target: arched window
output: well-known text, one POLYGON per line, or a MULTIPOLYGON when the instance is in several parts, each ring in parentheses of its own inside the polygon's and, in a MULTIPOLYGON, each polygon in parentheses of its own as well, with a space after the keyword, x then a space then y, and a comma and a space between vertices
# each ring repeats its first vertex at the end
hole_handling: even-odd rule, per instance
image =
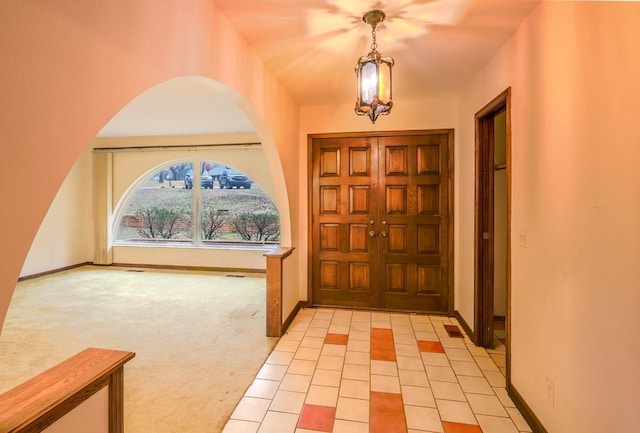
POLYGON ((131 194, 116 219, 115 242, 119 244, 159 243, 203 246, 234 245, 279 244, 280 228, 278 212, 268 196, 248 175, 217 161, 195 161, 175 163, 162 167, 150 177, 141 181, 131 194))

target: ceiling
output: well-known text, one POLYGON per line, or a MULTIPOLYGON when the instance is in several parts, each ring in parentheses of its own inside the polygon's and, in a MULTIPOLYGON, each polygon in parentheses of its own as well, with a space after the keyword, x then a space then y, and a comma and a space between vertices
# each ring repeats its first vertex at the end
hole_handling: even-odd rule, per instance
POLYGON ((537 4, 538 0, 248 0, 213 0, 238 32, 280 79, 299 103, 310 104, 348 103, 355 102, 355 78, 354 69, 357 59, 370 51, 371 39, 371 27, 362 21, 363 14, 372 9, 381 9, 386 15, 386 20, 377 27, 378 52, 394 58, 393 79, 394 99, 415 99, 454 92, 469 81, 490 59, 537 4))
MULTIPOLYGON (((362 21, 362 16, 371 9, 382 9, 386 15, 386 20, 377 27, 378 52, 394 58, 393 79, 393 96, 396 101, 451 94, 466 85, 504 43, 540 0, 218 0, 213 0, 241 36, 257 53, 300 105, 355 103, 355 65, 359 57, 369 53, 371 46, 371 27, 362 21)), ((136 98, 104 127, 99 136, 125 136, 223 133, 252 131, 252 127, 241 111, 215 90, 186 79, 177 79, 157 86, 136 98)))

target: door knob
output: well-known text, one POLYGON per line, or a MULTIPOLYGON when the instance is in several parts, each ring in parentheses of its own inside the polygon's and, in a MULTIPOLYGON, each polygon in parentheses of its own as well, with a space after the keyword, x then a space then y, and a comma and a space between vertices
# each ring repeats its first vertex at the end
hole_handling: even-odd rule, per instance
POLYGON ((388 236, 386 231, 381 231, 381 233, 380 233, 382 237, 386 238, 388 236))
POLYGON ((369 236, 371 237, 375 237, 376 236, 376 232, 372 230, 372 231, 369 232, 369 236))
POLYGON ((387 221, 382 221, 382 225, 385 226, 387 225, 387 221))

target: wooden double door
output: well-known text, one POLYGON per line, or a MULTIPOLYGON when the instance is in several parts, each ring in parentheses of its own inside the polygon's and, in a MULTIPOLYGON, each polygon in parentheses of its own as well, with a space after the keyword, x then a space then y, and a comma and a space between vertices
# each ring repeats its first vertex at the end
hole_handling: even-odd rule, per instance
POLYGON ((444 313, 451 314, 453 306, 452 287, 452 164, 453 132, 449 130, 434 130, 368 134, 310 135, 311 155, 311 277, 310 299, 313 305, 389 310, 444 313))

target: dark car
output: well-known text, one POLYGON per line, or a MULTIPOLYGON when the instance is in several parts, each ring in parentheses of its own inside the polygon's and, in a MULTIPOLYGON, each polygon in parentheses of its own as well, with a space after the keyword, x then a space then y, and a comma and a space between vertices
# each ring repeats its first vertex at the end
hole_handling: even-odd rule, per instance
POLYGON ((221 189, 225 188, 230 189, 235 187, 238 188, 243 188, 247 189, 251 188, 251 180, 247 176, 240 172, 236 170, 227 169, 222 172, 219 179, 219 184, 221 189))
MULTIPOLYGON (((200 178, 201 188, 209 189, 213 189, 213 178, 209 174, 203 173, 200 178)), ((185 176, 184 184, 186 189, 193 189, 193 176, 192 172, 188 172, 185 176)))

